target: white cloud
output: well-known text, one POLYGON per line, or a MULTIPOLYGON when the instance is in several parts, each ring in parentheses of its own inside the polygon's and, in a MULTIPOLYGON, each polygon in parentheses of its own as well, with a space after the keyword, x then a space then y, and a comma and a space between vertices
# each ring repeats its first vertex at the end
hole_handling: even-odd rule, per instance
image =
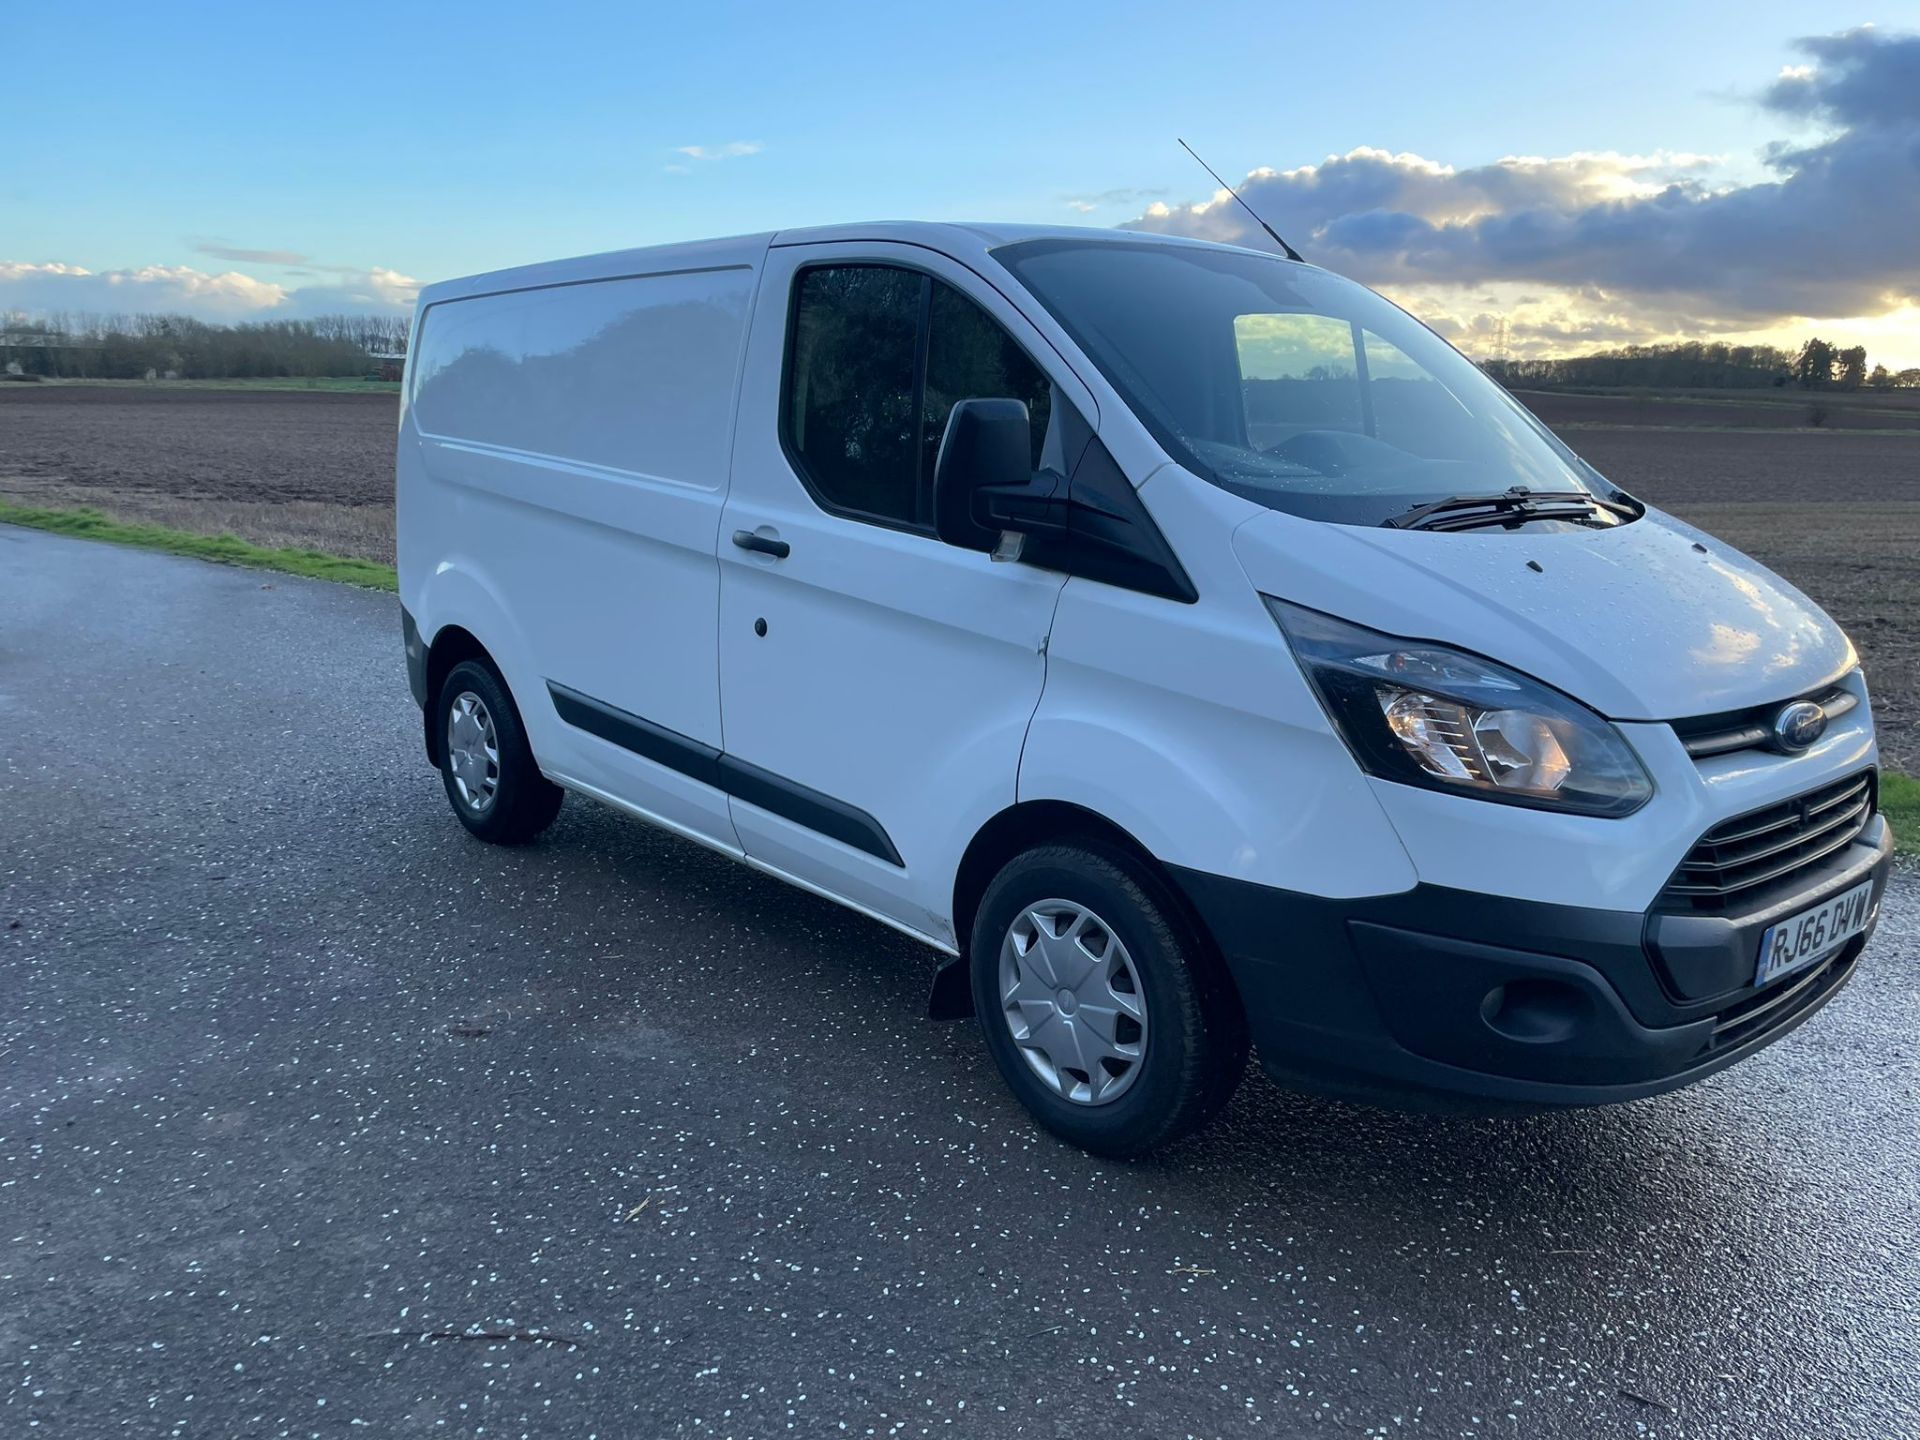
POLYGON ((9 309, 38 310, 176 312, 223 320, 248 318, 286 303, 289 292, 282 286, 233 271, 214 274, 182 266, 151 266, 95 272, 83 267, 59 263, 36 264, 0 261, 0 303, 9 309))
POLYGON ((1159 203, 1155 198, 1166 193, 1164 189, 1147 189, 1132 187, 1121 187, 1090 194, 1081 194, 1062 196, 1062 203, 1077 213, 1088 214, 1100 209, 1123 205, 1136 205, 1149 200, 1159 203))
MULTIPOLYGON (((1764 171, 1757 183, 1732 183, 1716 157, 1679 151, 1640 155, 1600 151, 1550 157, 1518 155, 1462 169, 1415 154, 1363 147, 1291 170, 1257 169, 1241 185, 1244 199, 1311 260, 1397 294, 1444 292, 1459 334, 1472 335, 1476 294, 1490 287, 1524 285, 1536 302, 1506 315, 1511 344, 1572 347, 1700 333, 1768 332, 1813 318, 1911 314, 1920 301, 1920 37, 1860 29, 1796 42, 1814 63, 1787 68, 1759 97, 1767 110, 1787 121, 1816 121, 1824 137, 1804 146, 1777 144, 1763 151, 1764 171)), ((1195 203, 1146 205, 1129 227, 1265 247, 1270 245, 1228 191, 1195 203)))
POLYGON ((675 147, 675 152, 696 161, 708 161, 749 156, 760 153, 764 148, 763 142, 738 140, 718 145, 690 145, 675 147))
POLYGON ((288 294, 286 313, 292 316, 347 313, 393 313, 411 311, 422 281, 388 268, 376 267, 366 271, 354 271, 331 267, 338 278, 333 284, 298 287, 288 294))
POLYGON ((338 272, 330 284, 290 287, 233 271, 211 273, 184 266, 157 265, 95 272, 72 264, 0 261, 0 310, 34 312, 62 311, 82 313, 177 313, 213 321, 230 322, 349 312, 395 313, 410 308, 420 282, 387 268, 338 272))

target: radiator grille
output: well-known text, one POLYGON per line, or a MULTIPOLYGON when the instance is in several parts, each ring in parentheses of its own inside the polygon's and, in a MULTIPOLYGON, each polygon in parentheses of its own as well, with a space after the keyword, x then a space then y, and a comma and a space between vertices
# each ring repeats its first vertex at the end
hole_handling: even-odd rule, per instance
POLYGON ((1869 770, 1787 801, 1726 821, 1710 830, 1692 848, 1661 895, 1665 909, 1717 910, 1753 899, 1762 888, 1786 880, 1851 844, 1865 827, 1875 808, 1875 775, 1869 770))
MULTIPOLYGON (((1771 748, 1774 744, 1772 727, 1775 718, 1786 702, 1775 702, 1763 706, 1675 721, 1671 723, 1689 754, 1697 760, 1716 755, 1757 748, 1771 748)), ((1827 691, 1807 697, 1822 707, 1830 722, 1853 711, 1859 704, 1858 696, 1843 687, 1835 687, 1827 691)))

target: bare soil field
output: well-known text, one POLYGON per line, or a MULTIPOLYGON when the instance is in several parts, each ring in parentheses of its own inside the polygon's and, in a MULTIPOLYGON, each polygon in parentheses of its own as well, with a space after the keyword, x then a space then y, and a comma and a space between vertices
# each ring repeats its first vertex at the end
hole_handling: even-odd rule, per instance
MULTIPOLYGON (((1533 394, 1523 397, 1579 451, 1615 482, 1764 561, 1828 608, 1853 636, 1865 659, 1889 763, 1910 773, 1920 771, 1920 425, 1835 422, 1821 428, 1731 424, 1717 417, 1727 409, 1769 411, 1776 402, 1724 406, 1693 399, 1533 394), (1604 423, 1599 414, 1616 415, 1633 423, 1604 423)), ((385 394, 0 384, 0 498, 29 504, 93 506, 116 518, 238 536, 267 545, 297 545, 392 562, 392 449, 397 401, 385 394)), ((1884 396, 1836 399, 1829 419, 1879 407, 1884 396)), ((1915 399, 1901 393, 1886 409, 1920 415, 1915 399)), ((1808 402, 1799 395, 1777 403, 1789 411, 1808 402)))
POLYGON ((1515 393, 1541 418, 1558 429, 1598 426, 1696 427, 1714 429, 1769 429, 1920 430, 1920 390, 1902 390, 1811 393, 1795 389, 1690 392, 1665 396, 1636 393, 1598 393, 1559 391, 1523 391, 1515 393))
POLYGON ((166 525, 200 533, 231 533, 260 544, 304 546, 386 563, 392 563, 393 449, 398 400, 394 395, 208 388, 0 383, 0 498, 47 506, 91 505, 118 519, 166 525))

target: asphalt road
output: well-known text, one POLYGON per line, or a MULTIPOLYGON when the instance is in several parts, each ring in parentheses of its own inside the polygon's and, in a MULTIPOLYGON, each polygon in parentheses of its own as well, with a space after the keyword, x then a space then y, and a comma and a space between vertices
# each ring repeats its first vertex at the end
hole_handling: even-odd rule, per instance
POLYGON ((391 597, 0 529, 0 1435, 988 1435, 1885 1436, 1920 1432, 1919 884, 1903 875, 1864 973, 1822 1015, 1764 1054, 1680 1095, 1604 1111, 1500 1122, 1409 1117, 1298 1098, 1251 1078, 1220 1125, 1147 1164, 1098 1162, 1036 1133, 993 1075, 974 1031, 920 1019, 934 957, 889 931, 574 797, 542 844, 510 853, 468 839, 423 762, 391 597))

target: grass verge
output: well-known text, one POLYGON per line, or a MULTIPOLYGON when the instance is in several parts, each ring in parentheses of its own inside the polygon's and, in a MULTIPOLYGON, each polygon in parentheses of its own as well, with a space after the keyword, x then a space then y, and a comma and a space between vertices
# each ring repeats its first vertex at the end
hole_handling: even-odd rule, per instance
POLYGON ((1920 857, 1920 779, 1893 772, 1883 772, 1880 782, 1880 808, 1893 828, 1898 851, 1904 855, 1920 857))
POLYGON ((40 529, 54 533, 116 543, 228 564, 390 591, 398 589, 392 566, 299 548, 267 548, 228 535, 208 536, 153 525, 119 522, 91 509, 46 509, 23 506, 0 500, 0 522, 40 529))

